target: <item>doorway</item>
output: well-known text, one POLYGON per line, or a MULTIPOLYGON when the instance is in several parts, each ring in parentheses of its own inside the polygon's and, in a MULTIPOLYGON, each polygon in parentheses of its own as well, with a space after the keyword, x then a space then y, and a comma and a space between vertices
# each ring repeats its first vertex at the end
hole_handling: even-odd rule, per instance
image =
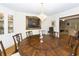
POLYGON ((76 32, 79 31, 79 18, 72 18, 74 19, 69 19, 62 21, 64 20, 60 20, 60 24, 59 22, 60 26, 60 34, 62 34, 73 35, 75 31, 76 32))

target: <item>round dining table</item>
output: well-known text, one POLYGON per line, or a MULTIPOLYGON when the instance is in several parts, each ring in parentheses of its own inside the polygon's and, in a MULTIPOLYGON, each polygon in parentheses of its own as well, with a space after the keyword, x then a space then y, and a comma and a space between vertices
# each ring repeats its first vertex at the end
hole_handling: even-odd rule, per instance
POLYGON ((27 37, 21 41, 20 45, 19 46, 19 52, 21 56, 65 56, 69 55, 70 51, 70 50, 67 49, 67 50, 60 46, 62 45, 59 44, 59 40, 61 39, 51 36, 53 35, 43 35, 43 38, 40 38, 40 35, 33 35, 29 37, 27 37))

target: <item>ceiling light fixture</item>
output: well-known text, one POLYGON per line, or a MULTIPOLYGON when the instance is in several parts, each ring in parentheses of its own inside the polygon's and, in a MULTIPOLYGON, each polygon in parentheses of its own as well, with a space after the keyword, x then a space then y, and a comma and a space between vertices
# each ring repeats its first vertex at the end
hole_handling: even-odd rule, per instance
POLYGON ((41 14, 40 12, 39 18, 42 20, 40 21, 44 21, 46 18, 47 17, 44 12, 45 11, 44 8, 44 3, 40 3, 41 5, 41 9, 40 7, 41 10, 41 14))

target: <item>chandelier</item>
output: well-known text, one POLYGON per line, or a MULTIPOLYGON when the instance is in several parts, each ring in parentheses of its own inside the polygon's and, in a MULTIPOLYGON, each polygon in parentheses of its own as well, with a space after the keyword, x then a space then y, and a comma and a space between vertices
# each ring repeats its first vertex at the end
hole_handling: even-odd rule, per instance
POLYGON ((41 6, 40 10, 41 8, 40 12, 41 11, 39 16, 38 17, 42 20, 40 21, 44 21, 46 18, 47 17, 44 13, 44 3, 40 3, 41 5, 41 6))

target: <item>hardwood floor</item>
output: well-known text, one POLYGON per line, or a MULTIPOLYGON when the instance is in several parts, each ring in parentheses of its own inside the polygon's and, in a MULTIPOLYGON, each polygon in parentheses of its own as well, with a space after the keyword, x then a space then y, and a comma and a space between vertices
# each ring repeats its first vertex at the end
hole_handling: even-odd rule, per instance
MULTIPOLYGON (((70 56, 72 51, 72 49, 68 46, 68 42, 70 38, 70 36, 66 35, 61 35, 61 37, 59 39, 49 36, 50 37, 46 36, 45 37, 43 41, 45 41, 41 44, 40 45, 40 41, 37 35, 37 37, 31 37, 34 38, 29 40, 27 39, 23 40, 23 41, 20 47, 18 47, 23 49, 19 50, 20 54, 23 56, 70 56), (27 43, 24 43, 25 42, 27 43), (24 45, 25 45, 25 46, 24 47, 24 45)), ((6 50, 7 51, 7 55, 11 55, 12 51, 14 51, 14 48, 12 47, 6 50), (9 51, 9 52, 8 53, 8 51, 9 51)), ((77 56, 79 56, 79 48, 78 46, 77 52, 77 56)))

